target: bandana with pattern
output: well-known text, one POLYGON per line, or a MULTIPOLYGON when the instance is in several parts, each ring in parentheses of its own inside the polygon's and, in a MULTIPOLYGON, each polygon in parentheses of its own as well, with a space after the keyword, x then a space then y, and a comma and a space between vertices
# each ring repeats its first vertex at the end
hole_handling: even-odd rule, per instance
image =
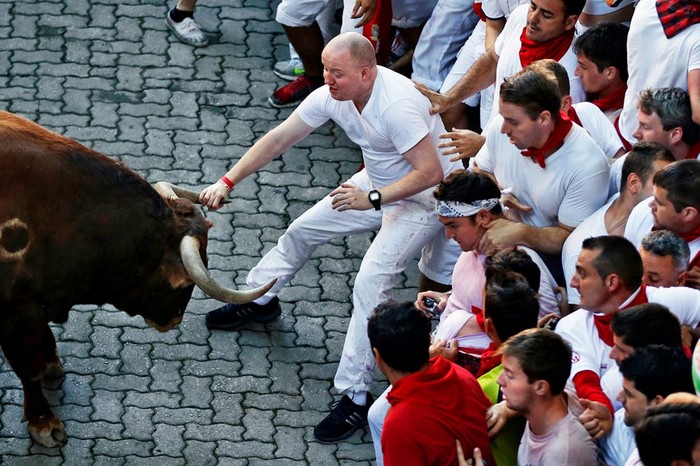
POLYGON ((446 201, 438 200, 436 204, 436 208, 438 215, 445 217, 455 218, 468 217, 474 215, 483 209, 490 210, 500 202, 500 198, 489 198, 491 199, 477 200, 467 203, 452 201, 446 201))

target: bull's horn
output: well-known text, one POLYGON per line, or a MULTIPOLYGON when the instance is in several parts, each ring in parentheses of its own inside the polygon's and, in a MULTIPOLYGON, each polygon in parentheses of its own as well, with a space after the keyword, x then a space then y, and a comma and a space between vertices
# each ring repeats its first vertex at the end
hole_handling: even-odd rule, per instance
MULTIPOLYGON (((196 204, 200 204, 199 197, 200 193, 198 192, 179 187, 170 183, 161 181, 154 184, 154 189, 159 193, 162 198, 167 199, 182 198, 187 199, 196 204)), ((231 201, 228 199, 222 199, 220 203, 226 204, 231 201)))
POLYGON ((275 283, 276 279, 265 285, 251 290, 239 291, 226 288, 218 284, 211 276, 209 272, 204 265, 199 252, 200 241, 196 237, 190 236, 186 236, 182 238, 180 245, 180 252, 184 266, 189 276, 196 285, 211 297, 223 302, 234 304, 241 304, 250 302, 265 294, 275 283))

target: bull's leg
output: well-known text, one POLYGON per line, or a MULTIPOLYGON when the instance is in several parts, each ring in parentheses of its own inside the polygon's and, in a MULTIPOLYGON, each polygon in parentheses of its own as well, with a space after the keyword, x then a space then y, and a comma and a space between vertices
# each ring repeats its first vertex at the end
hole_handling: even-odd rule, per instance
POLYGON ((28 430, 33 440, 42 446, 51 448, 60 446, 68 439, 62 422, 51 410, 47 400, 42 391, 41 384, 42 375, 45 371, 48 362, 56 363, 55 341, 48 325, 44 322, 33 325, 25 321, 19 322, 8 322, 4 321, 0 323, 3 328, 0 334, 0 344, 8 362, 19 378, 22 384, 24 393, 24 418, 28 423, 28 430), (47 359, 47 354, 53 355, 47 359))
POLYGON ((42 380, 42 384, 45 388, 56 389, 62 381, 65 374, 62 363, 57 352, 55 339, 52 331, 48 328, 44 335, 42 342, 42 348, 45 360, 46 360, 46 369, 43 374, 42 380))

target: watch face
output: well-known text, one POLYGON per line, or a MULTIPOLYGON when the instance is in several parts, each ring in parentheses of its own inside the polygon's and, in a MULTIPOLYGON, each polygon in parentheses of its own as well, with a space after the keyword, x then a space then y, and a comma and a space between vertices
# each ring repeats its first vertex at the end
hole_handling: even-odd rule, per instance
POLYGON ((378 192, 370 192, 369 194, 369 198, 372 202, 373 201, 379 200, 380 196, 378 192))

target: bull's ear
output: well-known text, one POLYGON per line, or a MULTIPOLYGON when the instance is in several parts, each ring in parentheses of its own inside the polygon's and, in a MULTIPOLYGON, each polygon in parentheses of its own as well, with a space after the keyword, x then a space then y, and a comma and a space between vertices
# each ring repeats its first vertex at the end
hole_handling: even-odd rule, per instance
POLYGON ((171 252, 166 253, 160 266, 160 270, 166 281, 170 284, 173 289, 185 288, 194 284, 194 283, 190 278, 182 263, 179 256, 171 252))

